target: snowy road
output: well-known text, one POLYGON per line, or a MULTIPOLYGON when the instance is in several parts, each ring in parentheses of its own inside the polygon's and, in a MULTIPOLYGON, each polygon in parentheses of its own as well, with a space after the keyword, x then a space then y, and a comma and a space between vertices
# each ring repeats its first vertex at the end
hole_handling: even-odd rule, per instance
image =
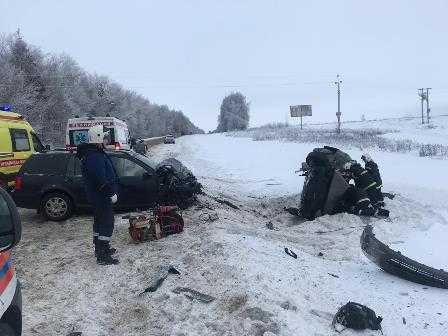
MULTIPOLYGON (((314 221, 300 224, 282 210, 285 205, 295 205, 303 179, 293 172, 313 146, 300 144, 272 142, 254 142, 248 139, 227 137, 220 135, 199 135, 179 138, 176 144, 156 147, 152 155, 159 160, 171 156, 179 159, 192 169, 204 185, 207 194, 226 199, 239 206, 240 211, 218 203, 208 196, 201 196, 201 204, 183 213, 186 223, 185 232, 156 242, 137 245, 130 243, 126 225, 118 219, 113 243, 119 250, 121 264, 116 267, 98 267, 93 260, 90 238, 90 218, 81 216, 61 224, 42 222, 33 212, 23 211, 24 236, 14 255, 16 266, 23 284, 25 335, 66 335, 72 331, 81 331, 83 336, 162 335, 292 335, 338 335, 329 328, 332 316, 339 306, 350 300, 367 304, 383 317, 384 335, 444 335, 448 333, 448 291, 426 287, 401 280, 382 272, 361 254, 359 239, 364 223, 357 217, 345 214, 322 217, 314 221), (181 276, 170 276, 156 293, 138 296, 169 263, 181 271, 181 276), (189 287, 217 298, 211 303, 205 304, 171 292, 177 286, 189 287), (284 253, 285 246, 295 251, 299 258, 294 259, 284 253), (265 228, 270 221, 275 230, 265 228), (220 217, 214 221, 209 220, 215 215, 220 217)), ((440 184, 440 174, 448 169, 448 162, 387 153, 371 153, 383 170, 385 189, 399 193, 395 200, 386 202, 393 218, 392 222, 375 221, 375 231, 379 238, 413 257, 437 267, 448 267, 446 245, 443 239, 448 234, 448 187, 440 184)), ((359 158, 360 152, 349 151, 354 158, 359 158)), ((346 330, 344 335, 360 335, 346 330)), ((378 335, 375 331, 362 335, 378 335)))

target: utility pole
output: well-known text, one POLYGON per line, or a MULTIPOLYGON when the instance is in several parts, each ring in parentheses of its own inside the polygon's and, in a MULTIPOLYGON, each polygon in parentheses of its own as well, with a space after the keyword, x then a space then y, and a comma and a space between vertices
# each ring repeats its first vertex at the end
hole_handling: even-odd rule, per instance
POLYGON ((338 105, 338 111, 336 114, 338 120, 337 133, 340 133, 341 129, 340 116, 341 118, 340 103, 340 85, 342 82, 342 80, 340 80, 340 77, 338 73, 336 82, 334 82, 337 86, 338 105))
POLYGON ((426 95, 424 91, 424 88, 421 88, 417 90, 419 91, 418 93, 420 97, 421 101, 421 119, 423 125, 424 123, 424 100, 426 99, 425 97, 426 95))
POLYGON ((430 118, 430 112, 429 95, 429 90, 433 89, 431 88, 426 88, 426 106, 427 120, 427 124, 429 124, 430 118))

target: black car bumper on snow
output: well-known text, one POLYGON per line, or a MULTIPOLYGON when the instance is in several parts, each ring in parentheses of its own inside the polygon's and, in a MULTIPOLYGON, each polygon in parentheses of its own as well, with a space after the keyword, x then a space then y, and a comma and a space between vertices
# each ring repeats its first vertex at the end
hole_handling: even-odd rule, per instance
POLYGON ((439 270, 417 262, 403 255, 398 251, 394 251, 385 244, 378 240, 375 236, 371 225, 367 225, 364 230, 361 237, 361 247, 365 255, 373 262, 386 272, 407 280, 424 285, 435 287, 448 289, 448 273, 443 270, 439 270))

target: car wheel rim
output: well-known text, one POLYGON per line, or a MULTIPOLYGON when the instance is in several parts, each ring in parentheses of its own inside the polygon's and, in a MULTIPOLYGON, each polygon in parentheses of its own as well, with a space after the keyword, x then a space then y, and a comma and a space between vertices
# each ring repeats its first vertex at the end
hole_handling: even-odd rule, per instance
POLYGON ((67 202, 63 199, 59 197, 54 197, 47 200, 45 207, 46 211, 46 213, 51 217, 55 217, 53 218, 62 217, 67 213, 67 202))

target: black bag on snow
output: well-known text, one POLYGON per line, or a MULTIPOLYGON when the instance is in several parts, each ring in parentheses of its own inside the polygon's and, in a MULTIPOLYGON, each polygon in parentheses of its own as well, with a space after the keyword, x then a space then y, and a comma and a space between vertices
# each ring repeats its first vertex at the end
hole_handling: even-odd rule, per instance
POLYGON ((300 216, 306 219, 311 220, 324 214, 332 214, 338 200, 342 197, 348 186, 343 177, 339 174, 338 170, 342 170, 345 163, 351 161, 351 157, 347 154, 336 148, 326 146, 322 148, 316 148, 307 155, 304 176, 305 174, 305 180, 301 195, 301 203, 299 209, 300 216))
POLYGON ((366 306, 360 304, 355 302, 349 302, 341 307, 335 315, 332 322, 332 327, 336 330, 335 326, 337 322, 338 323, 348 328, 359 330, 369 329, 374 330, 378 330, 382 331, 381 325, 382 319, 381 315, 377 317, 375 312, 371 309, 366 306))
POLYGON ((173 158, 162 161, 156 168, 156 173, 159 180, 159 200, 160 204, 169 205, 176 204, 179 208, 184 209, 193 204, 196 200, 195 195, 201 193, 202 185, 197 180, 190 170, 179 161, 173 158))

